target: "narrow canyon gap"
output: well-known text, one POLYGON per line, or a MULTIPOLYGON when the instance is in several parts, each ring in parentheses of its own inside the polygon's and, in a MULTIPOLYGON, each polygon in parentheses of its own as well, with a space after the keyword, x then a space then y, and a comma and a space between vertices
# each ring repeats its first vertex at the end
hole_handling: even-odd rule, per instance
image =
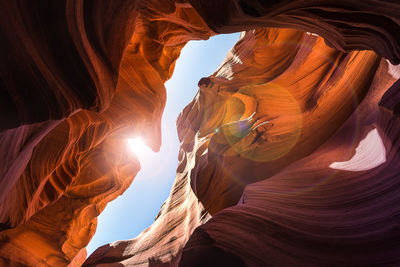
POLYGON ((400 266, 400 166, 400 2, 391 0, 330 0, 326 1, 306 0, 270 1, 252 0, 149 0, 143 1, 107 0, 13 1, 2 0, 0 4, 1 67, 0 74, 0 266, 150 266, 154 267, 239 266, 400 266), (240 32, 240 37, 224 58, 222 65, 198 77, 191 89, 198 92, 177 117, 176 128, 180 144, 175 179, 169 194, 152 224, 136 236, 102 245, 89 255, 86 248, 96 231, 98 217, 109 203, 128 190, 140 169, 140 162, 129 150, 126 141, 134 135, 145 137, 148 147, 155 151, 162 149, 162 117, 167 99, 166 83, 172 76, 181 51, 190 40, 207 40, 215 35, 240 32))
POLYGON ((98 224, 96 233, 86 249, 89 255, 99 246, 118 240, 123 240, 135 237, 144 229, 151 225, 158 213, 162 204, 168 197, 175 178, 178 163, 179 141, 176 131, 176 120, 179 114, 197 93, 197 84, 200 79, 213 73, 223 61, 228 52, 238 40, 239 34, 225 34, 212 37, 206 41, 191 41, 182 49, 181 54, 177 61, 172 78, 166 82, 167 100, 163 115, 161 131, 163 135, 160 152, 154 153, 149 149, 145 150, 145 155, 138 155, 141 165, 141 169, 129 188, 120 197, 109 203, 103 212, 98 218, 98 224))

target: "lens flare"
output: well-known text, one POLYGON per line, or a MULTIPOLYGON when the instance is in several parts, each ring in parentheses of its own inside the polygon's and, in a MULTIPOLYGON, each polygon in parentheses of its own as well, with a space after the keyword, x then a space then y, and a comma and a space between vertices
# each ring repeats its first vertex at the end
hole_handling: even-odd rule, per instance
POLYGON ((303 122, 302 111, 296 98, 285 88, 276 84, 271 83, 261 84, 262 85, 245 86, 239 89, 236 95, 244 95, 250 98, 258 99, 252 102, 247 99, 247 102, 255 106, 255 112, 247 119, 226 124, 224 133, 227 140, 234 149, 243 156, 254 161, 261 162, 273 161, 282 157, 289 153, 296 144, 302 132, 303 122))

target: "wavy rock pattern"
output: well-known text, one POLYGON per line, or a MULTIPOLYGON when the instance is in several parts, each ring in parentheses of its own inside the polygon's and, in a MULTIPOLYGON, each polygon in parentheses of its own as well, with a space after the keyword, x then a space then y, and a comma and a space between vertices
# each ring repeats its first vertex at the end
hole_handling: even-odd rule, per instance
MULTIPOLYGON (((316 266, 327 265, 363 265, 371 263, 381 266, 399 262, 400 247, 395 245, 399 236, 396 232, 397 216, 400 212, 396 188, 386 194, 387 189, 397 187, 399 150, 397 142, 399 120, 390 113, 384 116, 378 103, 384 93, 394 82, 386 62, 372 52, 354 52, 345 54, 325 45, 321 38, 293 30, 261 29, 244 33, 215 74, 199 81, 199 94, 185 109, 177 121, 181 142, 181 162, 178 168, 177 185, 182 173, 188 174, 194 192, 208 212, 215 215, 208 222, 197 228, 182 251, 173 246, 170 262, 160 249, 154 248, 151 253, 140 248, 145 244, 153 244, 160 237, 154 234, 147 236, 148 232, 167 231, 159 227, 168 215, 165 208, 155 223, 139 237, 131 241, 121 241, 98 249, 85 263, 90 266, 106 262, 128 265, 148 264, 140 258, 145 254, 150 266, 226 266, 289 266, 299 264, 316 266), (371 132, 376 132, 384 147, 386 161, 368 170, 358 170, 369 162, 356 150, 371 132), (331 163, 349 161, 355 171, 343 171, 330 167, 331 163), (390 136, 385 132, 392 126, 390 136), (355 156, 362 159, 351 162, 355 156), (382 200, 383 195, 388 197, 387 202, 382 200), (153 260, 159 251, 158 261, 153 260), (383 125, 383 117, 388 121, 383 125)), ((383 152, 374 144, 367 144, 369 157, 378 157, 383 152)), ((165 205, 171 205, 169 201, 177 197, 174 189, 165 205)), ((170 228, 174 234, 177 227, 171 222, 170 228)), ((385 98, 398 102, 395 96, 385 98)), ((183 241, 178 238, 174 245, 183 241)), ((388 92, 394 92, 393 86, 388 92)))
POLYGON ((399 265, 400 259, 398 220, 400 212, 399 189, 400 83, 396 64, 400 62, 399 15, 400 6, 396 1, 328 2, 321 6, 320 1, 205 1, 199 0, 101 1, 66 0, 54 2, 2 1, 0 9, 2 45, 0 147, 0 266, 77 266, 81 265, 196 266, 336 265, 399 265), (107 203, 125 191, 140 168, 137 158, 129 157, 123 140, 132 134, 148 136, 147 144, 156 151, 161 147, 160 122, 165 100, 164 82, 171 77, 176 59, 187 40, 206 39, 214 34, 246 30, 221 66, 214 74, 199 81, 199 93, 177 119, 181 146, 177 178, 170 196, 153 225, 133 240, 116 242, 99 248, 87 260, 85 247, 95 232, 96 219, 107 203))
POLYGON ((269 178, 290 164, 308 155, 327 140, 346 120, 355 109, 369 89, 380 60, 373 52, 356 52, 345 54, 326 46, 321 38, 292 30, 262 29, 247 32, 236 45, 221 68, 212 76, 201 81, 198 96, 184 111, 178 122, 178 130, 185 132, 188 127, 193 134, 192 139, 208 138, 207 152, 197 164, 201 166, 191 178, 195 193, 212 214, 237 203, 245 185, 269 178), (251 44, 254 52, 249 53, 248 44, 251 44), (238 77, 231 74, 239 73, 238 77))
MULTIPOLYGON (((202 202, 211 203, 204 206, 215 208, 215 202, 220 203, 221 209, 205 224, 196 230, 183 250, 179 266, 208 266, 213 264, 206 259, 216 255, 217 251, 224 251, 218 258, 220 266, 330 266, 390 266, 399 264, 400 247, 397 242, 399 238, 398 227, 398 217, 400 213, 399 196, 399 155, 400 122, 398 114, 399 96, 398 81, 390 87, 393 81, 383 60, 377 70, 374 64, 369 64, 375 73, 373 81, 365 81, 366 75, 361 75, 357 58, 366 64, 373 55, 362 52, 354 52, 345 56, 350 58, 343 72, 348 84, 351 80, 363 79, 352 86, 351 91, 366 90, 365 96, 354 112, 344 107, 346 102, 344 93, 329 94, 330 90, 335 90, 334 86, 324 90, 315 107, 303 115, 302 133, 289 153, 294 153, 308 132, 307 127, 319 127, 308 138, 315 149, 295 161, 286 160, 285 168, 278 172, 270 166, 280 165, 285 157, 264 163, 257 162, 246 169, 247 175, 238 176, 232 169, 239 163, 232 163, 228 151, 210 156, 214 136, 210 139, 208 162, 235 175, 236 180, 216 175, 209 179, 211 185, 199 195, 202 202), (371 155, 363 158, 363 151, 357 148, 375 131, 383 144, 386 160, 373 168, 363 171, 369 162, 369 157, 379 158, 382 152, 375 143, 368 144, 366 149, 371 155), (332 163, 348 161, 353 170, 340 170, 330 167, 332 163), (243 194, 236 194, 233 188, 242 186, 238 182, 259 181, 246 186, 243 194), (324 97, 329 104, 330 114, 313 117, 312 112, 317 113, 324 109, 324 97), (331 132, 326 142, 318 134, 339 126, 335 132, 331 132), (210 188, 219 188, 216 184, 226 184, 227 190, 220 192, 210 188), (223 199, 240 197, 238 204, 223 199), (264 173, 258 172, 258 165, 264 166, 264 173), (235 265, 230 263, 235 256, 238 260, 235 265), (207 243, 198 242, 205 238, 209 239, 207 243), (358 64, 357 71, 351 64, 358 64), (221 210, 228 203, 232 206, 221 210), (358 87, 364 82, 365 89, 358 87), (360 160, 352 161, 356 156, 360 160), (341 105, 334 109, 336 103, 341 105), (336 116, 344 118, 339 121, 336 116), (217 161, 211 159, 218 157, 217 161)), ((282 127, 278 122, 265 132, 268 138, 267 146, 273 150, 271 143, 275 141, 273 127, 282 127)), ((297 88, 294 94, 308 88, 303 86, 297 88)), ((246 157, 246 150, 250 145, 239 150, 246 157)), ((198 182, 209 176, 195 177, 198 182)), ((251 132, 238 143, 243 142, 251 132)), ((290 75, 285 80, 292 84, 289 79, 290 75)))
MULTIPOLYGON (((105 245, 97 249, 85 262, 84 266, 95 266, 105 263, 109 264, 114 263, 120 263, 124 265, 141 266, 165 266, 178 265, 180 258, 180 253, 190 236, 197 226, 204 224, 210 217, 196 197, 191 189, 188 177, 190 170, 186 169, 182 172, 178 172, 174 185, 171 191, 171 195, 163 205, 156 219, 152 226, 142 232, 139 236, 132 240, 126 241, 117 241, 113 243, 105 245)), ((186 161, 182 161, 179 168, 186 168, 186 161)))
MULTIPOLYGON (((204 22, 190 6, 171 3, 161 5, 157 1, 149 2, 145 7, 117 1, 102 5, 78 1, 65 2, 56 21, 53 14, 48 14, 52 7, 38 6, 25 16, 28 24, 37 17, 35 10, 47 10, 46 14, 40 13, 42 19, 65 25, 75 18, 80 23, 76 33, 70 29, 65 38, 83 38, 79 32, 90 32, 93 38, 107 38, 94 41, 96 54, 83 43, 84 54, 107 56, 111 63, 105 67, 107 71, 102 70, 104 63, 92 58, 93 76, 85 77, 92 83, 97 79, 106 79, 109 72, 115 82, 100 87, 97 83, 95 96, 98 106, 78 106, 89 109, 72 111, 78 107, 73 104, 74 94, 53 86, 47 86, 30 81, 30 90, 37 92, 37 97, 46 97, 46 90, 68 97, 67 108, 60 113, 70 116, 63 120, 48 120, 59 116, 52 113, 57 111, 44 105, 20 91, 20 87, 6 88, 20 100, 33 101, 30 106, 16 101, 15 106, 28 114, 38 105, 50 112, 42 117, 14 121, 9 127, 27 122, 46 121, 2 131, 0 140, 2 158, 6 164, 2 166, 0 217, 2 231, 0 235, 0 264, 6 265, 10 264, 64 266, 71 262, 80 266, 85 258, 85 247, 93 235, 96 227, 96 218, 108 202, 124 192, 140 168, 139 162, 134 158, 129 157, 124 140, 133 134, 146 136, 148 145, 154 150, 158 150, 161 143, 160 123, 165 100, 165 89, 163 84, 172 74, 175 62, 184 44, 191 39, 206 39, 212 34, 204 22), (118 19, 112 23, 102 18, 114 10, 118 19), (81 8, 94 14, 86 14, 81 8), (105 110, 99 113, 92 110, 105 110), (70 12, 76 17, 71 19, 70 12), (120 19, 124 26, 118 24, 120 19), (91 24, 92 19, 98 22, 91 24), (106 31, 99 26, 105 26, 106 31)), ((68 68, 74 80, 83 81, 81 77, 72 73, 79 70, 75 63, 63 65, 63 61, 54 58, 54 62, 68 68)), ((55 37, 52 32, 43 35, 39 30, 34 37, 48 46, 46 37, 55 37)), ((55 79, 61 83, 64 69, 48 66, 54 73, 55 79)), ((87 84, 80 86, 66 86, 84 92, 91 92, 87 84)), ((20 3, 21 7, 9 9, 16 12, 28 12, 29 7, 20 3)), ((67 59, 79 61, 87 57, 64 54, 67 59)), ((38 77, 31 73, 33 78, 50 82, 46 77, 38 77)), ((32 56, 31 60, 38 64, 42 61, 32 56)), ((54 105, 50 97, 45 100, 54 105)), ((27 38, 21 29, 21 37, 27 38)), ((20 118, 26 116, 14 114, 20 118)), ((53 56, 50 52, 45 57, 53 56)), ((41 68, 40 73, 47 72, 41 68)), ((13 111, 9 108, 5 113, 13 111)))
POLYGON ((226 0, 218 1, 196 0, 188 0, 205 20, 212 30, 218 33, 229 33, 263 27, 292 28, 307 32, 311 32, 322 36, 328 44, 341 51, 349 52, 353 50, 373 50, 378 54, 388 59, 394 64, 400 64, 400 49, 398 45, 400 41, 399 33, 400 29, 399 11, 400 3, 396 1, 380 1, 370 0, 362 1, 330 0, 321 2, 317 0, 266 1, 258 0, 226 0))

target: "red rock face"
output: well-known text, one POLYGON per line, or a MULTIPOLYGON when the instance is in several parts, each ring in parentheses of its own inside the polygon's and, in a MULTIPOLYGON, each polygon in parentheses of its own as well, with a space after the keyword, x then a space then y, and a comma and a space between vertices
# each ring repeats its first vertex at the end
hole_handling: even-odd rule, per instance
POLYGON ((208 85, 201 84, 198 96, 183 113, 178 122, 178 129, 195 133, 189 139, 207 139, 207 154, 204 154, 199 167, 191 178, 196 194, 208 210, 213 214, 229 206, 236 204, 242 193, 244 187, 248 184, 269 178, 290 164, 308 155, 327 140, 346 120, 364 97, 370 86, 380 60, 373 52, 356 52, 345 54, 326 46, 321 38, 291 30, 268 29, 247 32, 229 54, 225 64, 212 76, 207 79, 208 85), (254 51, 250 53, 246 46, 252 42, 254 51), (189 113, 197 113, 201 106, 205 112, 194 115, 189 113), (236 77, 235 72, 241 73, 236 77))
POLYGON ((391 65, 383 57, 395 64, 400 62, 400 41, 399 37, 400 5, 392 1, 355 3, 290 1, 285 3, 249 1, 151 1, 66 1, 46 3, 10 2, 1 4, 3 46, 0 149, 0 265, 67 266, 110 264, 162 266, 257 266, 398 265, 400 252, 398 226, 400 186, 399 146, 400 126, 398 66, 391 65), (87 260, 85 247, 95 232, 98 216, 107 203, 125 191, 140 168, 137 158, 129 157, 123 140, 131 133, 149 136, 148 144, 156 151, 160 148, 160 122, 165 100, 164 82, 171 77, 176 59, 187 40, 210 38, 213 34, 246 30, 214 75, 199 80, 199 93, 179 116, 177 125, 181 144, 177 176, 173 189, 153 225, 133 240, 116 242, 99 248, 87 260))
POLYGON ((218 33, 234 32, 262 27, 292 28, 307 32, 311 32, 322 36, 328 44, 341 51, 346 51, 372 49, 379 55, 388 59, 394 64, 400 64, 399 34, 400 26, 398 15, 399 3, 395 1, 383 1, 377 2, 369 0, 363 1, 353 1, 331 0, 326 1, 304 0, 279 1, 273 0, 268 1, 256 0, 226 0, 218 1, 196 0, 188 0, 205 20, 212 30, 218 33))
MULTIPOLYGON (((7 102, 23 113, 12 113, 12 107, 1 114, 14 114, 6 119, 16 119, 10 124, 1 124, 11 128, 1 132, 0 142, 2 154, 0 219, 2 223, 0 261, 3 265, 13 264, 63 266, 70 263, 80 265, 85 258, 82 252, 95 232, 97 217, 107 203, 125 191, 140 168, 139 162, 127 153, 124 141, 131 134, 148 136, 148 145, 154 150, 158 150, 161 143, 160 123, 165 101, 165 89, 163 84, 172 74, 174 63, 187 40, 208 38, 212 33, 203 21, 189 5, 149 3, 138 12, 139 4, 128 4, 117 1, 102 5, 79 2, 65 2, 65 6, 57 6, 61 17, 53 18, 52 6, 39 5, 32 8, 21 3, 21 7, 9 7, 10 15, 23 16, 27 25, 37 23, 35 10, 47 11, 40 19, 72 27, 65 33, 54 34, 50 25, 50 32, 32 31, 34 37, 48 46, 57 40, 47 40, 60 35, 64 38, 57 41, 67 43, 67 39, 82 38, 82 44, 74 44, 74 49, 82 49, 82 55, 62 54, 72 64, 52 57, 52 53, 32 47, 35 52, 44 54, 44 59, 31 56, 32 68, 39 68, 45 59, 50 63, 58 64, 60 68, 45 65, 55 73, 52 77, 61 83, 66 67, 71 77, 67 82, 90 82, 75 86, 64 84, 68 90, 76 90, 83 94, 90 94, 91 82, 96 90, 93 94, 95 101, 88 106, 74 105, 74 94, 49 85, 50 77, 38 77, 32 69, 14 66, 30 73, 17 78, 7 77, 8 72, 15 74, 13 63, 30 66, 30 62, 16 56, 10 58, 13 62, 3 75, 5 81, 11 84, 5 90, 16 102, 7 102), (23 92, 27 87, 17 87, 18 80, 26 78, 35 95, 45 99, 45 105, 23 92), (64 96, 65 109, 54 101, 46 92, 64 96), (37 106, 48 111, 37 118, 34 112, 37 106), (118 17, 115 22, 109 22, 109 12, 118 17), (78 64, 88 72, 84 79, 79 75, 86 75, 78 69, 78 64), (12 128, 17 125, 31 122, 35 123, 12 128), (50 105, 56 105, 61 111, 54 110, 50 105), (45 85, 36 82, 31 79, 40 79, 45 85), (91 32, 89 37, 82 34, 91 32), (80 63, 83 59, 91 62, 80 63), (107 59, 99 60, 100 55, 107 59), (123 27, 117 21, 124 22, 123 27), (104 84, 101 79, 108 80, 104 84), (11 82, 16 84, 13 88, 11 82)), ((28 38, 22 28, 6 41, 14 42, 13 38, 28 38)), ((46 69, 38 69, 40 74, 46 73, 46 69)), ((54 47, 61 55, 63 49, 54 47)))
MULTIPOLYGON (((183 250, 179 266, 294 266, 298 264, 308 266, 330 266, 357 265, 388 266, 399 261, 400 248, 396 243, 398 239, 397 224, 400 207, 398 203, 399 154, 398 139, 400 135, 398 108, 394 108, 394 102, 398 103, 398 85, 392 85, 394 80, 388 73, 388 65, 371 52, 354 52, 344 55, 325 46, 319 46, 321 39, 306 35, 291 65, 281 75, 269 82, 256 81, 249 94, 248 87, 252 82, 247 80, 245 89, 236 87, 233 93, 228 91, 227 103, 234 102, 237 109, 226 107, 218 111, 222 119, 216 126, 219 131, 206 135, 209 139, 208 152, 198 164, 200 169, 192 178, 196 194, 214 216, 205 224, 197 228, 183 250), (252 124, 244 136, 236 137, 244 117, 254 112, 252 124), (267 113, 269 127, 259 129, 257 118, 262 118, 267 113), (260 86, 264 88, 255 101, 251 98, 260 86), (246 102, 256 103, 256 109, 246 112, 250 105, 246 102), (243 115, 234 117, 232 110, 241 110, 243 115), (290 91, 288 95, 277 95, 280 89, 290 91), (318 96, 313 106, 309 106, 312 96, 318 96), (289 105, 300 105, 300 115, 295 108, 289 105), (269 99, 263 106, 259 103, 265 98, 269 99), (297 64, 299 57, 302 62, 313 61, 303 64, 297 64), (311 44, 313 49, 303 49, 311 44), (237 188, 245 188, 243 193, 237 188), (230 264, 234 258, 236 265, 230 264)), ((212 88, 219 88, 220 93, 234 84, 235 76, 228 83, 227 88, 214 78, 220 74, 220 70, 210 79, 216 82, 200 89, 200 94, 212 88)), ((202 118, 198 133, 207 126, 210 121, 202 118)), ((243 42, 255 34, 251 32, 242 37, 243 42)), ((241 57, 238 48, 232 58, 241 57)), ((202 104, 200 96, 192 105, 202 104)), ((185 119, 186 125, 198 125, 194 119, 191 124, 185 119)), ((246 68, 245 57, 239 67, 246 68)), ((273 39, 279 41, 279 35, 273 39)))

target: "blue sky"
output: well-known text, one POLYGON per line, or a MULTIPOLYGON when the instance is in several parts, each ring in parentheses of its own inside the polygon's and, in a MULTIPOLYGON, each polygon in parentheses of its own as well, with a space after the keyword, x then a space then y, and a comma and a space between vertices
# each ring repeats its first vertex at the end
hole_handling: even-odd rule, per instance
POLYGON ((141 163, 141 169, 129 188, 124 194, 108 204, 104 211, 98 218, 98 224, 96 233, 87 248, 89 256, 97 247, 118 240, 125 240, 134 238, 142 231, 152 224, 162 204, 168 197, 173 183, 178 162, 179 141, 176 130, 176 119, 185 106, 193 99, 198 89, 197 83, 202 77, 206 77, 216 71, 230 49, 238 41, 239 33, 234 34, 220 35, 213 37, 206 41, 191 41, 184 47, 178 60, 172 78, 166 83, 167 95, 167 100, 162 122, 163 141, 160 152, 156 153, 148 150, 137 155, 141 163))

